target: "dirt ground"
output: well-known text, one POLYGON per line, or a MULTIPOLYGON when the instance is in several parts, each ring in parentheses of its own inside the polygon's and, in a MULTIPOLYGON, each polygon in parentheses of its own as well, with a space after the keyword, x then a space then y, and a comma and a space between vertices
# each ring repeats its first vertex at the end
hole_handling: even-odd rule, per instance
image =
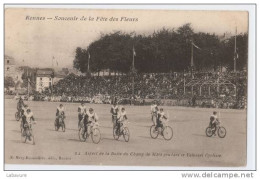
POLYGON ((208 137, 204 134, 209 122, 209 117, 212 113, 214 109, 177 107, 164 107, 165 112, 169 114, 170 120, 169 124, 173 129, 173 138, 169 141, 164 140, 161 135, 156 139, 150 138, 150 127, 152 124, 150 114, 150 106, 125 106, 129 120, 128 127, 130 131, 130 142, 125 142, 122 136, 118 141, 114 139, 112 133, 112 125, 110 111, 110 105, 104 104, 87 104, 87 107, 92 107, 99 116, 99 120, 101 135, 101 140, 99 144, 94 144, 90 138, 85 142, 79 142, 77 123, 77 108, 80 103, 63 103, 66 111, 66 132, 54 131, 54 123, 56 108, 59 104, 55 102, 38 102, 32 101, 26 102, 32 110, 37 121, 37 124, 33 126, 33 130, 36 144, 25 143, 21 141, 20 122, 16 121, 14 117, 17 101, 13 99, 5 99, 5 106, 5 162, 7 164, 46 164, 69 165, 101 165, 105 166, 109 165, 138 166, 206 166, 210 167, 217 166, 228 166, 233 167, 246 165, 246 110, 221 109, 217 110, 221 119, 221 124, 227 129, 227 134, 225 138, 219 138, 218 136, 208 137))

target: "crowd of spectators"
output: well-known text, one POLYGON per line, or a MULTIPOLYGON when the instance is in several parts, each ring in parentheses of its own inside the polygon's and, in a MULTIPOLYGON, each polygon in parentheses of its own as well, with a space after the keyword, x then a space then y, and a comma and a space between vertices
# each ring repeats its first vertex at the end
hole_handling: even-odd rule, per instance
POLYGON ((192 74, 188 73, 147 74, 138 74, 134 76, 134 89, 133 86, 133 76, 129 75, 107 76, 95 76, 89 77, 72 74, 61 80, 57 84, 53 86, 52 90, 41 94, 34 95, 34 100, 57 101, 82 102, 82 101, 92 103, 111 103, 113 97, 117 97, 123 101, 129 101, 129 103, 140 104, 145 104, 146 101, 157 100, 161 101, 161 105, 168 105, 170 104, 163 101, 170 100, 174 101, 170 105, 182 105, 206 107, 233 108, 245 108, 246 106, 247 75, 243 72, 235 73, 226 73, 196 73, 192 74))

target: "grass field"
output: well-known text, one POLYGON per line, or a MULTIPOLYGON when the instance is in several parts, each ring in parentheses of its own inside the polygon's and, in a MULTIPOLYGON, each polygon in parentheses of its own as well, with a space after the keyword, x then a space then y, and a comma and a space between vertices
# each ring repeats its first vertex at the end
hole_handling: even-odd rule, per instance
POLYGON ((94 108, 100 119, 101 140, 99 144, 95 144, 89 139, 85 142, 79 142, 77 123, 77 108, 80 104, 72 103, 63 103, 66 110, 66 132, 54 131, 54 123, 56 108, 59 104, 54 102, 37 102, 31 101, 27 102, 32 110, 37 121, 37 124, 33 126, 36 145, 21 142, 20 123, 15 120, 14 115, 16 111, 16 105, 17 101, 13 99, 5 99, 5 164, 43 164, 76 165, 105 165, 160 166, 246 166, 246 110, 221 109, 216 111, 220 112, 221 124, 227 129, 227 134, 225 138, 219 138, 218 136, 208 137, 205 134, 205 130, 209 122, 209 117, 212 113, 213 109, 178 107, 164 107, 164 110, 169 113, 170 119, 169 125, 173 128, 173 138, 169 141, 164 140, 161 135, 156 139, 150 138, 150 127, 152 124, 150 114, 150 106, 125 106, 130 123, 128 125, 130 132, 130 142, 125 142, 122 137, 118 141, 113 139, 110 109, 111 105, 99 104, 87 104, 87 107, 94 108))

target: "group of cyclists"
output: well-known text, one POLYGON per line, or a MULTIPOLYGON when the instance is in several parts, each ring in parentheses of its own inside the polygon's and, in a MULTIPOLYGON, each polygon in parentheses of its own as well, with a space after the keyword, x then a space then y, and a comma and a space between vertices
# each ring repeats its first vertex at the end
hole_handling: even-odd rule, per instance
MULTIPOLYGON (((85 131, 86 133, 88 129, 87 125, 92 125, 98 121, 98 116, 94 109, 92 108, 87 109, 86 105, 82 102, 78 108, 78 127, 80 128, 81 124, 83 124, 85 131)), ((114 101, 111 107, 110 114, 111 112, 112 118, 113 127, 117 127, 118 133, 124 126, 128 119, 126 113, 126 111, 124 107, 119 107, 116 101, 114 101)), ((32 122, 36 123, 36 121, 30 108, 24 102, 22 98, 19 98, 19 100, 17 104, 18 116, 20 120, 20 118, 22 119, 21 124, 22 122, 22 126, 29 125, 30 129, 32 126, 32 122)), ((164 112, 163 107, 159 108, 159 107, 156 101, 155 100, 151 106, 151 119, 153 123, 155 126, 155 130, 156 130, 161 127, 162 128, 164 124, 168 121, 168 118, 164 112)), ((65 113, 65 109, 62 103, 57 108, 55 122, 57 122, 61 116, 62 121, 66 118, 65 113)), ((215 110, 212 115, 210 117, 210 124, 209 126, 213 129, 212 131, 215 136, 216 128, 216 124, 218 121, 217 113, 215 110)))
MULTIPOLYGON (((33 113, 29 107, 24 102, 22 98, 19 98, 19 100, 17 104, 17 110, 18 110, 17 114, 18 119, 22 118, 21 123, 23 128, 26 128, 24 127, 29 126, 30 129, 32 127, 32 123, 36 123, 36 121, 33 115, 33 113)), ((31 139, 29 135, 29 140, 31 140, 31 139)))

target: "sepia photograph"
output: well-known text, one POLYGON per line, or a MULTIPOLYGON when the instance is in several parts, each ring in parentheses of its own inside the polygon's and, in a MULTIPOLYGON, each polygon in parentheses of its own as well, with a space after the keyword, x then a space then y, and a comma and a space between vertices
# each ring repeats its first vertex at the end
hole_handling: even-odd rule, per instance
POLYGON ((247 163, 247 129, 248 119, 248 99, 249 15, 248 11, 230 10, 175 10, 145 9, 100 9, 40 8, 13 8, 9 7, 4 9, 4 165, 42 165, 105 166, 182 167, 245 167, 247 163))

